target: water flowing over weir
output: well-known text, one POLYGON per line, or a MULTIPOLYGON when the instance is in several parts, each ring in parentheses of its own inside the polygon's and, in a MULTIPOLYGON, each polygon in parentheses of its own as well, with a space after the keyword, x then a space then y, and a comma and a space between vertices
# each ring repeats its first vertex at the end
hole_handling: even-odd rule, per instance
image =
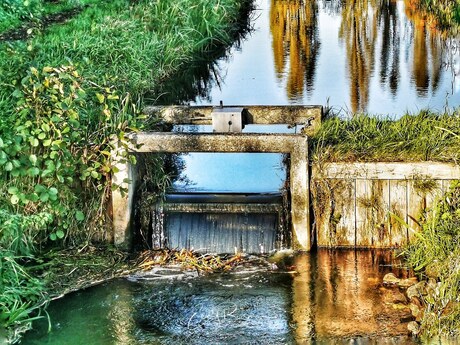
POLYGON ((152 247, 157 248, 181 248, 192 249, 199 252, 228 253, 238 252, 263 254, 289 245, 286 221, 286 207, 283 203, 283 198, 281 194, 245 194, 187 193, 167 194, 165 202, 157 203, 152 211, 152 247))

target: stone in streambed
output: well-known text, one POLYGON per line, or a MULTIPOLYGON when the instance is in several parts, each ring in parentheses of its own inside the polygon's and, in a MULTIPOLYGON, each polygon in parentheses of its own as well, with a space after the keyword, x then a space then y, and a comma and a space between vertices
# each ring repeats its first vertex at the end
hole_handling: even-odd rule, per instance
POLYGON ((398 286, 401 288, 407 288, 418 283, 418 279, 416 277, 412 277, 410 278, 404 279, 400 279, 399 283, 398 281, 398 286))
POLYGON ((408 326, 407 326, 410 333, 415 336, 419 334, 420 332, 420 326, 416 321, 412 321, 408 323, 408 326))
POLYGON ((412 299, 412 297, 417 297, 417 298, 421 296, 426 295, 426 287, 427 283, 424 281, 422 281, 418 283, 411 286, 407 289, 406 294, 409 299, 412 299))
POLYGON ((393 273, 389 273, 385 275, 383 279, 383 284, 386 285, 398 285, 401 279, 397 278, 393 273))

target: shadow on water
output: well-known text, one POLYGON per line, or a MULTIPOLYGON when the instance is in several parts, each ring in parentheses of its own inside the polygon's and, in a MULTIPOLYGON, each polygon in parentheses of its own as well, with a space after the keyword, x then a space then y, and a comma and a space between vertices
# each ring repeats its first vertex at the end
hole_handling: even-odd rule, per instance
POLYGON ((266 266, 251 266, 231 273, 202 276, 170 269, 161 274, 152 274, 150 279, 144 276, 134 277, 130 281, 119 280, 70 295, 64 299, 53 302, 49 309, 53 329, 48 334, 46 320, 39 323, 37 328, 26 335, 23 344, 57 344, 233 344, 416 344, 414 340, 406 336, 408 309, 401 304, 401 294, 398 289, 382 287, 383 275, 391 271, 403 277, 407 272, 403 269, 399 269, 391 251, 361 251, 341 250, 333 251, 320 249, 315 253, 306 253, 284 258, 279 264, 284 270, 267 270, 266 266))

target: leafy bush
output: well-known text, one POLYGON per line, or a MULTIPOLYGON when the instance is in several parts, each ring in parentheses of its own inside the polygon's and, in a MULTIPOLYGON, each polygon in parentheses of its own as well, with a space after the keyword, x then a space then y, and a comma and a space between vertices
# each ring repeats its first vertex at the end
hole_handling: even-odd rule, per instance
MULTIPOLYGON (((0 176, 4 182, 2 204, 9 209, 26 216, 44 212, 54 219, 48 232, 32 236, 36 242, 45 241, 47 236, 52 240, 63 238, 67 232, 73 230, 76 238, 79 225, 90 213, 101 210, 88 209, 88 195, 106 198, 111 188, 117 188, 110 185, 110 176, 116 170, 111 152, 117 145, 126 150, 121 153, 121 159, 125 159, 129 143, 124 131, 136 130, 132 126, 137 120, 135 111, 131 114, 127 99, 120 101, 118 96, 110 88, 99 86, 81 77, 73 66, 64 66, 57 68, 45 67, 40 71, 32 67, 18 85, 13 95, 16 99, 17 113, 10 131, 4 130, 0 142, 0 176)), ((99 212, 99 218, 104 216, 103 212, 99 212)), ((98 220, 91 214, 91 219, 98 220)))

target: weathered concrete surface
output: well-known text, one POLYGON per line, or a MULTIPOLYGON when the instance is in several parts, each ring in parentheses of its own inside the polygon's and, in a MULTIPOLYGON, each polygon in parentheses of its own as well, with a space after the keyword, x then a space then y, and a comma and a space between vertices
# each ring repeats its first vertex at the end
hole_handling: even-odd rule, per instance
POLYGON ((300 148, 301 145, 306 145, 306 136, 292 134, 240 133, 216 134, 218 133, 157 133, 141 132, 131 136, 133 142, 132 151, 141 153, 156 152, 174 153, 181 152, 246 152, 261 153, 265 152, 278 153, 289 153, 300 148))
MULTIPOLYGON (((300 125, 305 125, 304 133, 308 135, 312 135, 318 131, 321 125, 322 111, 322 106, 304 106, 300 105, 288 106, 274 106, 232 105, 228 108, 244 108, 243 115, 243 124, 277 124, 300 125)), ((214 108, 211 106, 151 106, 144 109, 147 114, 161 117, 166 122, 172 124, 184 124, 207 125, 212 124, 212 118, 211 114, 214 108)))
POLYGON ((320 166, 313 166, 312 175, 318 176, 319 173, 330 178, 350 178, 373 179, 381 179, 398 180, 424 178, 429 179, 437 179, 442 180, 457 179, 460 175, 460 166, 454 164, 435 162, 358 162, 354 163, 348 162, 339 162, 335 163, 325 163, 320 166))
POLYGON ((326 163, 319 166, 313 166, 311 188, 313 196, 312 204, 314 211, 318 242, 318 246, 335 247, 355 247, 378 248, 399 247, 409 242, 415 231, 419 230, 418 222, 425 211, 431 207, 435 200, 445 192, 452 181, 460 179, 460 170, 456 165, 433 162, 409 163, 384 162, 372 163, 341 163, 326 163))
POLYGON ((113 164, 118 168, 118 172, 113 174, 111 183, 118 186, 118 188, 112 191, 112 210, 113 226, 114 230, 113 237, 114 244, 122 249, 129 250, 131 246, 132 234, 131 227, 131 223, 134 210, 133 208, 134 202, 134 192, 136 188, 138 177, 135 169, 130 165, 126 163, 126 157, 123 157, 119 148, 112 153, 113 164))
POLYGON ((245 204, 235 203, 231 204, 213 203, 165 203, 163 206, 163 212, 174 212, 207 213, 274 213, 278 213, 282 212, 282 204, 245 204))
MULTIPOLYGON (((255 152, 278 153, 289 153, 291 158, 290 169, 291 213, 291 220, 294 246, 296 249, 311 250, 311 238, 309 204, 308 144, 306 135, 282 134, 254 134, 235 133, 225 134, 203 133, 153 133, 141 132, 131 136, 133 142, 131 148, 132 152, 140 153, 159 152, 173 153, 182 152, 255 152)), ((131 211, 132 203, 128 196, 117 195, 115 199, 114 210, 114 220, 115 244, 124 245, 129 242, 130 224, 126 218, 131 211), (124 212, 117 208, 125 208, 124 212)), ((129 168, 119 167, 120 171, 116 175, 117 182, 129 178, 129 168)))

